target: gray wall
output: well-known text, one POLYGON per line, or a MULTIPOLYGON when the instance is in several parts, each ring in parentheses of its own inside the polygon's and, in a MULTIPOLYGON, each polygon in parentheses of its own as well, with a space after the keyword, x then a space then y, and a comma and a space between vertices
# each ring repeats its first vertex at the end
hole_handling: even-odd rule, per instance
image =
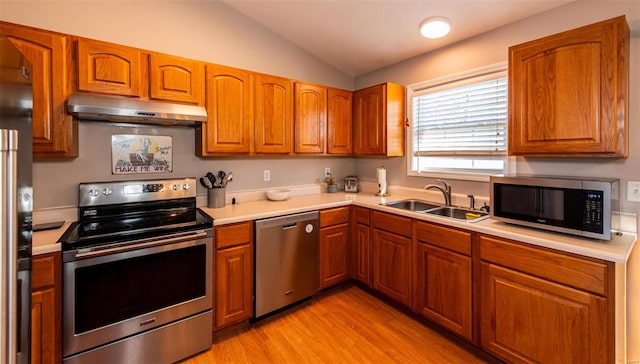
MULTIPOLYGON (((640 1, 578 1, 482 34, 437 51, 422 55, 355 78, 355 89, 388 81, 407 85, 501 62, 507 61, 509 46, 625 14, 631 30, 631 44, 629 92, 629 136, 630 150, 629 157, 624 159, 582 158, 517 158, 517 172, 523 173, 609 177, 615 176, 622 180, 621 190, 623 203, 622 211, 633 213, 640 213, 640 203, 625 201, 626 181, 640 181, 640 78, 640 1)), ((360 159, 356 163, 355 172, 362 180, 375 181, 375 168, 383 163, 387 169, 388 183, 392 185, 401 185, 420 188, 434 180, 427 178, 406 176, 406 168, 407 158, 360 159)), ((488 196, 488 182, 451 181, 454 193, 469 193, 482 196, 488 196)))
MULTIPOLYGON (((354 80, 247 18, 220 2, 190 1, 141 1, 131 2, 73 1, 20 1, 0 0, 0 19, 21 24, 109 41, 216 63, 348 89, 356 89, 387 81, 407 85, 466 70, 506 61, 508 46, 612 17, 625 14, 632 31, 630 70, 630 157, 625 159, 565 159, 517 158, 518 171, 551 174, 575 174, 597 176, 617 176, 624 182, 629 180, 640 181, 640 104, 637 100, 640 92, 640 1, 578 1, 494 30, 434 52, 425 54, 359 77, 354 80)), ((389 184, 420 188, 433 180, 428 178, 406 176, 406 158, 278 158, 200 159, 194 156, 194 133, 192 129, 143 128, 135 129, 80 123, 80 157, 70 161, 36 161, 34 168, 35 208, 75 205, 77 182, 125 178, 109 174, 110 149, 108 143, 111 134, 117 133, 173 135, 175 171, 170 175, 135 175, 141 178, 199 175, 211 169, 231 169, 237 177, 229 189, 240 190, 266 187, 261 177, 263 168, 272 170, 271 186, 317 183, 324 167, 332 167, 335 176, 342 177, 353 172, 365 181, 375 182, 375 168, 383 163, 387 169, 389 184)), ((488 185, 483 182, 452 181, 454 192, 488 196, 488 185)), ((623 211, 640 213, 640 203, 623 202, 623 211)), ((622 192, 627 191, 623 182, 622 192)))
MULTIPOLYGON (((270 157, 200 159, 194 155, 195 129, 180 127, 152 127, 148 126, 134 127, 97 122, 81 122, 79 126, 80 156, 72 161, 39 161, 34 164, 34 197, 37 209, 52 207, 76 205, 77 201, 77 183, 82 182, 90 182, 150 178, 200 177, 211 171, 215 173, 219 170, 233 171, 233 181, 226 186, 229 192, 235 191, 320 183, 325 167, 331 168, 334 175, 341 178, 353 172, 353 158, 270 157), (173 173, 118 175, 111 175, 111 134, 131 134, 171 136, 173 147, 173 173), (270 170, 271 178, 269 182, 262 181, 264 169, 270 170)), ((198 184, 198 194, 205 194, 205 189, 198 184)))
MULTIPOLYGON (((235 67, 352 90, 353 79, 246 17, 221 2, 213 1, 36 1, 18 1, 0 0, 0 20, 132 46, 235 67)), ((331 167, 334 176, 340 178, 353 173, 354 160, 350 158, 265 157, 253 158, 224 158, 200 159, 195 156, 195 133, 193 129, 182 128, 148 127, 135 128, 95 123, 81 122, 79 126, 80 156, 72 160, 38 160, 34 162, 34 209, 77 205, 77 183, 84 182, 145 178, 198 177, 209 171, 225 170, 234 172, 234 181, 227 186, 232 191, 319 183, 325 167, 331 167), (159 174, 111 175, 111 158, 110 139, 112 134, 169 135, 173 137, 173 172, 159 174), (263 182, 263 169, 271 170, 271 182, 263 182)), ((198 194, 205 194, 204 188, 198 186, 198 194)))
POLYGON ((0 20, 92 38, 239 68, 352 90, 353 79, 238 12, 220 1, 183 0, 179 1, 151 1, 147 0, 125 1, 114 1, 0 0, 0 20))

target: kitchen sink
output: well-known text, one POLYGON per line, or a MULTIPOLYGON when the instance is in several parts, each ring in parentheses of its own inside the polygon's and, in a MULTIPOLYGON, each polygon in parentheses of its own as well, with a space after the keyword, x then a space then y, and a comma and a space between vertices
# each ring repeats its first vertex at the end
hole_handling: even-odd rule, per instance
POLYGON ((475 222, 483 220, 489 217, 488 213, 484 211, 474 210, 459 207, 449 206, 444 206, 416 199, 409 199, 383 203, 380 205, 422 213, 430 214, 464 221, 475 222))
POLYGON ((426 213, 440 216, 452 218, 460 220, 473 221, 478 221, 483 220, 489 217, 489 215, 487 212, 456 207, 444 206, 446 207, 442 207, 425 211, 426 213))
POLYGON ((440 205, 434 204, 427 202, 419 200, 411 199, 396 201, 392 202, 382 203, 382 205, 397 208, 411 211, 422 212, 433 209, 442 207, 440 205))

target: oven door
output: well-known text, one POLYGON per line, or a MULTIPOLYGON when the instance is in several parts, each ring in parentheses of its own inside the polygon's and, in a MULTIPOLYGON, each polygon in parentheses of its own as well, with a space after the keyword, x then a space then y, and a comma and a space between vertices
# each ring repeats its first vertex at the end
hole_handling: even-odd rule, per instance
MULTIPOLYGON (((210 230, 200 232, 198 237, 186 240, 166 239, 171 243, 160 245, 163 241, 154 241, 151 247, 126 251, 119 247, 113 254, 106 250, 95 253, 78 254, 78 258, 64 262, 63 319, 63 357, 68 356, 202 312, 212 309, 212 234, 210 230)), ((66 253, 65 261, 69 259, 66 253)))

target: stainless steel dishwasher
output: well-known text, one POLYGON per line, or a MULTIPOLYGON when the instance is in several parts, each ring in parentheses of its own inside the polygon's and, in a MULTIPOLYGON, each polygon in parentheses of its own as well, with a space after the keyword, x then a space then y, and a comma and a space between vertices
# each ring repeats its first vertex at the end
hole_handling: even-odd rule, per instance
POLYGON ((259 220, 255 221, 256 234, 255 303, 255 317, 257 318, 308 297, 316 293, 318 288, 318 256, 319 252, 318 211, 309 212, 259 220))

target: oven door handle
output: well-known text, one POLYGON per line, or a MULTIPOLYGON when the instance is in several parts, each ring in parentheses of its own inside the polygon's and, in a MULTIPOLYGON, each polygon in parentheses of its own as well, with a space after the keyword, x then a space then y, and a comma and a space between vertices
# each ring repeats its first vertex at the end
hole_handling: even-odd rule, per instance
POLYGON ((100 256, 151 247, 170 244, 188 240, 193 240, 207 237, 208 236, 207 232, 203 230, 193 232, 176 234, 172 236, 166 236, 159 238, 151 239, 145 239, 130 241, 99 247, 89 248, 86 250, 80 250, 75 254, 75 258, 79 259, 100 256))

